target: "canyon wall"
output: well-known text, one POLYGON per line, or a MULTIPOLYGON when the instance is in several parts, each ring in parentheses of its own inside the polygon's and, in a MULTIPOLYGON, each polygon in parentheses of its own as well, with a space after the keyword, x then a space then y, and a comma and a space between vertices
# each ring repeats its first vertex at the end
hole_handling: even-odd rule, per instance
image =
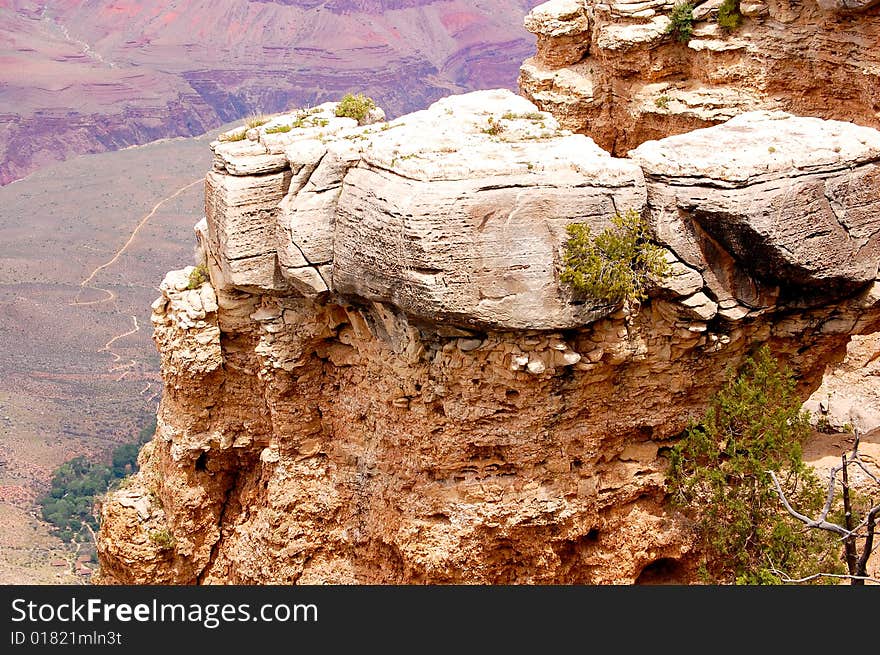
POLYGON ((819 385, 826 365, 841 360, 851 336, 880 328, 880 132, 869 127, 772 111, 746 112, 723 124, 642 144, 626 158, 615 158, 522 97, 500 90, 451 96, 391 123, 337 118, 333 103, 229 133, 213 144, 214 164, 205 181, 206 217, 195 229, 209 281, 191 266, 167 274, 152 310, 165 387, 155 439, 141 451, 141 471, 104 501, 98 545, 103 583, 631 583, 650 578, 686 582, 694 575, 689 526, 665 505, 665 452, 738 363, 764 343, 796 372, 804 399, 819 385), (596 232, 627 209, 646 216, 670 266, 671 275, 652 281, 647 300, 615 307, 573 291, 559 280, 567 224, 586 223, 596 232))
POLYGON ((694 2, 691 39, 685 41, 668 32, 675 2, 664 0, 605 2, 594 0, 553 0, 536 7, 525 20, 526 28, 537 35, 537 52, 520 67, 521 92, 542 109, 551 111, 566 128, 589 135, 602 147, 621 156, 643 142, 716 124, 745 111, 764 109, 852 122, 873 127, 880 127, 880 5, 874 0, 745 0, 737 1, 742 23, 734 29, 723 29, 717 19, 722 0, 694 2))
POLYGON ((475 4, 459 0, 337 1, 194 0, 183 4, 166 0, 123 0, 71 1, 11 0, 3 3, 0 19, 0 183, 7 184, 49 164, 81 154, 110 151, 163 138, 197 135, 253 113, 273 112, 341 97, 345 92, 366 92, 396 116, 423 107, 444 95, 489 87, 515 87, 518 64, 533 48, 533 38, 522 28, 522 16, 537 0, 492 0, 475 4))

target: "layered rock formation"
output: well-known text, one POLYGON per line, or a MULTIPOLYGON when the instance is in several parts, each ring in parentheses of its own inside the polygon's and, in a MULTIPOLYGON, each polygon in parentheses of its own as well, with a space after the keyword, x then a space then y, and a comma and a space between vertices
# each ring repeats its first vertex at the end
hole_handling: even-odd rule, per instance
POLYGON ((103 504, 99 547, 102 582, 231 583, 630 583, 662 571, 668 580, 687 581, 692 568, 687 527, 664 505, 664 453, 692 417, 698 417, 731 368, 765 342, 797 372, 805 398, 818 385, 827 363, 841 359, 850 335, 880 328, 880 285, 876 282, 880 200, 880 132, 865 127, 771 112, 748 113, 720 126, 644 144, 626 159, 612 157, 524 99, 500 90, 445 98, 424 111, 368 126, 335 116, 333 104, 277 118, 239 139, 214 142, 215 163, 206 180, 206 219, 196 227, 211 281, 196 287, 191 267, 168 274, 152 312, 165 385, 157 437, 141 454, 142 472, 103 504), (655 282, 646 303, 611 307, 558 283, 566 225, 585 222, 597 231, 628 208, 648 217, 670 263, 671 275, 655 282))
POLYGON ((591 135, 601 147, 620 155, 646 141, 716 124, 745 111, 763 109, 782 110, 801 115, 844 120, 875 127, 880 126, 880 48, 880 6, 872 0, 808 0, 803 3, 780 0, 737 1, 741 19, 740 27, 725 29, 716 22, 721 0, 693 1, 692 38, 683 42, 669 32, 674 1, 666 0, 627 2, 602 2, 595 0, 552 0, 536 7, 526 20, 526 27, 538 37, 538 52, 521 66, 520 85, 522 92, 543 110, 552 111, 566 128, 591 135))

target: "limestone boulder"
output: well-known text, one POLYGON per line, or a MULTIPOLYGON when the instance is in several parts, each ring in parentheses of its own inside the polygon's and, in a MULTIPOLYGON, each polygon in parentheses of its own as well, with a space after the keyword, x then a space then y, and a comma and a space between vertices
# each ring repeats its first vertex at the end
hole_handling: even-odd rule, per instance
POLYGON ((287 170, 256 176, 241 176, 212 171, 207 175, 205 201, 208 242, 211 252, 222 270, 222 277, 229 285, 243 287, 283 288, 283 283, 276 271, 276 217, 278 206, 290 185, 291 173, 287 170))
POLYGON ((558 282, 560 255, 568 223, 584 222, 599 230, 606 226, 617 209, 644 209, 645 191, 641 171, 633 162, 612 158, 586 137, 561 131, 551 117, 540 115, 531 103, 507 91, 490 91, 446 98, 425 111, 410 115, 397 128, 375 134, 364 148, 362 162, 345 175, 336 215, 332 287, 336 292, 391 304, 417 316, 462 323, 509 328, 556 329, 585 323, 609 311, 590 299, 574 299, 558 282))
MULTIPOLYGON (((778 284, 796 294, 811 296, 849 291, 876 279, 880 254, 880 132, 853 124, 764 111, 744 113, 720 125, 643 144, 629 153, 644 169, 656 233, 684 262, 701 270, 731 255, 735 260, 719 276, 740 276, 739 281, 730 279, 720 285, 737 289, 732 295, 751 306, 757 298, 748 299, 750 283, 766 289, 778 284), (705 256, 707 248, 716 250, 716 257, 705 256), (742 269, 751 280, 745 279, 733 269, 742 269)), ((756 287, 751 295, 762 295, 756 287)))

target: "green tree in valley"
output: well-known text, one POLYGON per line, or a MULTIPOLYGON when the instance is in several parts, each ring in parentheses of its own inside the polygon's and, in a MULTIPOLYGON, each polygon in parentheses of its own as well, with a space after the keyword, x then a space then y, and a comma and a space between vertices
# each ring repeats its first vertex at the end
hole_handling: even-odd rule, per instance
POLYGON ((95 499, 106 492, 111 484, 137 471, 137 457, 142 445, 151 439, 155 431, 156 423, 154 417, 139 433, 137 442, 118 446, 111 452, 111 465, 92 461, 83 456, 79 456, 64 463, 53 472, 50 491, 38 501, 42 508, 43 519, 53 525, 56 535, 68 542, 77 535, 87 526, 93 530, 99 528, 94 512, 95 499))

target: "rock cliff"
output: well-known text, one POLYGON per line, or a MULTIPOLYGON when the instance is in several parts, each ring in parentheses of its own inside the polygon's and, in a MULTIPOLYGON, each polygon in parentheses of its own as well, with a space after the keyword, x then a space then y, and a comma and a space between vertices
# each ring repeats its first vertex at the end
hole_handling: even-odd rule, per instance
POLYGON ((880 127, 880 48, 880 7, 875 0, 737 0, 739 26, 729 22, 727 30, 717 22, 721 0, 693 1, 690 40, 670 33, 673 0, 605 2, 598 0, 552 0, 536 7, 525 20, 526 27, 537 36, 538 52, 521 66, 520 86, 524 94, 543 110, 552 111, 565 127, 590 135, 601 147, 620 155, 646 141, 716 124, 748 110, 783 110, 795 114, 850 121, 873 127, 880 127))
POLYGON ((368 125, 336 116, 333 102, 212 143, 214 164, 206 179, 206 217, 195 229, 210 280, 201 283, 192 266, 167 274, 152 312, 165 385, 157 436, 141 453, 142 471, 103 503, 99 546, 103 583, 632 583, 661 571, 667 580, 685 581, 692 575, 688 530, 664 505, 664 452, 723 382, 727 370, 764 343, 798 373, 804 399, 819 386, 826 364, 842 359, 850 336, 880 328, 880 286, 877 282, 880 202, 880 133, 870 127, 773 111, 746 112, 720 125, 644 143, 626 158, 613 157, 522 97, 502 90, 446 97, 421 112, 368 125), (575 294, 558 280, 567 224, 585 222, 597 230, 629 208, 647 217, 672 269, 643 303, 611 307, 575 294))

